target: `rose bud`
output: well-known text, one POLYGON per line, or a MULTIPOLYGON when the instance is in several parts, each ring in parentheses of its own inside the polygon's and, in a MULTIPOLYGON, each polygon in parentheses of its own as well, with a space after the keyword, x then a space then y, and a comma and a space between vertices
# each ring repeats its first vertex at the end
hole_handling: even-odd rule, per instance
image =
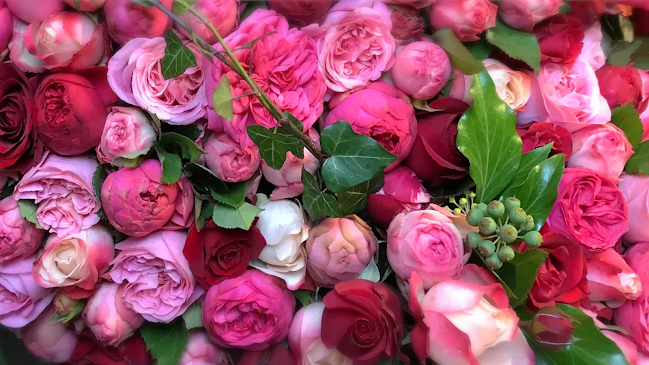
POLYGON ((553 156, 557 154, 565 154, 565 161, 567 162, 572 153, 573 147, 572 135, 564 128, 559 126, 555 126, 549 123, 534 123, 527 129, 516 129, 521 138, 523 143, 522 153, 527 153, 537 148, 553 143, 549 156, 553 156))
POLYGON ((616 308, 622 305, 627 299, 634 300, 638 298, 642 292, 641 281, 639 277, 629 266, 621 255, 611 248, 587 260, 588 266, 588 273, 586 277, 588 281, 589 297, 590 301, 597 301, 606 302, 607 306, 612 308, 616 308))
POLYGON ((71 330, 65 324, 54 318, 55 313, 54 308, 50 306, 35 320, 20 331, 25 346, 30 353, 39 358, 45 361, 56 363, 63 363, 68 361, 78 341, 78 336, 71 330))
POLYGON ((95 11, 101 8, 105 4, 107 0, 64 0, 67 4, 77 10, 86 12, 95 11))
POLYGON ((633 67, 622 67, 607 64, 595 72, 599 85, 602 96, 606 99, 611 109, 620 107, 632 102, 635 109, 641 114, 647 108, 647 102, 643 100, 643 82, 637 69, 633 67))
POLYGON ((0 0, 0 53, 4 52, 7 48, 11 39, 12 34, 13 30, 13 18, 11 13, 9 9, 5 5, 5 0, 0 0))
POLYGON ((572 333, 576 329, 572 323, 571 319, 557 307, 544 307, 538 311, 529 325, 529 329, 536 340, 543 348, 554 351, 564 348, 573 342, 572 333))
POLYGON ((574 17, 570 17, 564 14, 559 14, 537 25, 534 29, 534 33, 538 39, 541 51, 541 61, 563 64, 570 69, 581 52, 583 46, 584 32, 581 28, 581 22, 574 17))
POLYGON ((201 157, 209 169, 218 177, 222 180, 228 182, 236 182, 248 180, 253 176, 260 166, 261 159, 258 147, 253 143, 248 143, 246 147, 238 140, 233 139, 230 135, 225 132, 215 132, 210 134, 207 138, 202 140, 201 148, 205 151, 205 155, 201 157))
POLYGON ((133 107, 124 107, 114 106, 108 114, 104 126, 99 145, 96 148, 97 155, 100 162, 105 163, 113 163, 116 159, 121 158, 131 159, 136 155, 143 155, 152 147, 157 138, 158 133, 152 122, 147 115, 141 109, 133 107))
POLYGON ((342 281, 357 279, 374 256, 378 248, 377 240, 369 226, 361 219, 355 215, 342 218, 327 218, 309 230, 309 236, 306 243, 307 257, 307 267, 311 277, 318 286, 331 287, 342 281))
MULTIPOLYGON (((213 24, 216 30, 221 37, 225 37, 238 25, 239 15, 238 9, 239 7, 239 0, 198 0, 192 7, 205 17, 209 23, 213 24)), ((202 38, 210 44, 217 43, 217 39, 208 27, 192 13, 188 12, 180 17, 185 23, 190 25, 193 32, 202 38)), ((189 35, 183 28, 182 34, 189 35)))
POLYGON ((330 111, 321 127, 325 128, 339 121, 348 121, 354 132, 372 137, 389 152, 399 157, 398 159, 384 170, 389 171, 395 167, 407 156, 411 149, 417 134, 417 121, 415 117, 414 110, 406 94, 384 81, 376 81, 359 90, 354 90, 334 96, 329 103, 330 111))
POLYGON ((302 27, 306 26, 312 23, 316 23, 326 15, 333 2, 332 0, 311 0, 307 1, 297 0, 268 0, 268 8, 277 12, 287 18, 290 23, 302 27))
POLYGON ((188 342, 180 359, 179 365, 229 365, 228 357, 225 351, 217 346, 211 343, 208 338, 206 333, 202 331, 190 332, 188 342))
POLYGON ((43 21, 55 14, 62 12, 66 6, 63 0, 50 0, 46 1, 40 0, 5 0, 7 6, 13 15, 25 22, 30 23, 39 21, 43 21))
POLYGON ((124 286, 110 282, 103 282, 95 293, 89 298, 82 315, 84 322, 100 342, 105 345, 116 346, 129 337, 144 323, 144 318, 132 310, 123 300, 124 286))
POLYGON ((640 242, 649 242, 649 228, 646 223, 649 221, 649 176, 641 174, 633 175, 624 173, 621 177, 621 181, 619 184, 619 188, 623 195, 628 206, 629 212, 629 230, 624 234, 623 239, 630 244, 634 244, 640 242))
POLYGON ((17 202, 11 195, 0 201, 0 238, 0 264, 15 259, 21 259, 34 256, 33 255, 40 246, 43 238, 44 230, 37 229, 34 223, 29 222, 22 217, 17 202))
POLYGON ((512 70, 504 64, 493 59, 485 59, 483 62, 490 76, 494 82, 498 96, 514 111, 524 110, 531 95, 531 77, 523 72, 512 70))
POLYGON ((419 15, 419 9, 406 5, 390 5, 389 8, 391 12, 391 16, 390 17, 393 25, 391 32, 392 35, 397 42, 405 43, 416 38, 424 32, 424 20, 419 15))
POLYGON ((171 184, 165 184, 161 183, 162 171, 160 162, 156 160, 146 160, 139 166, 132 168, 126 167, 108 175, 102 186, 101 198, 103 208, 110 223, 119 231, 130 236, 141 237, 159 229, 180 229, 187 228, 191 223, 191 214, 193 207, 193 193, 190 181, 183 175, 177 183, 171 184))
POLYGON ((479 34, 488 29, 496 26, 496 18, 498 6, 487 0, 439 0, 431 7, 430 16, 430 22, 432 27, 437 30, 445 28, 450 28, 460 41, 464 42, 480 40, 479 34))
MULTIPOLYGON (((108 32, 111 38, 121 45, 125 45, 130 40, 136 38, 150 38, 161 37, 164 33, 173 23, 171 19, 159 9, 154 6, 146 7, 131 0, 107 0, 103 8, 105 15, 108 32)), ((161 0, 161 3, 170 10, 173 0, 161 0)))
POLYGON ((52 304, 55 310, 60 316, 64 317, 70 315, 74 313, 79 314, 78 308, 81 307, 82 310, 85 306, 85 301, 78 299, 73 299, 69 297, 59 290, 55 294, 52 304))
POLYGON ((563 4, 563 0, 504 0, 499 2, 499 9, 498 13, 503 21, 511 27, 525 31, 531 32, 535 24, 559 13, 559 9, 563 4))
POLYGON ((456 180, 468 175, 468 161, 465 156, 460 153, 456 146, 457 122, 468 106, 465 102, 450 98, 441 98, 429 104, 432 109, 438 109, 435 113, 426 114, 418 119, 418 133, 409 155, 404 161, 404 165, 411 169, 420 179, 434 186, 439 186, 450 180, 456 180))
POLYGON ((426 100, 434 97, 442 89, 449 79, 452 70, 449 58, 445 51, 439 46, 429 41, 420 41, 411 43, 400 49, 392 69, 392 76, 395 86, 402 91, 416 99, 426 100))

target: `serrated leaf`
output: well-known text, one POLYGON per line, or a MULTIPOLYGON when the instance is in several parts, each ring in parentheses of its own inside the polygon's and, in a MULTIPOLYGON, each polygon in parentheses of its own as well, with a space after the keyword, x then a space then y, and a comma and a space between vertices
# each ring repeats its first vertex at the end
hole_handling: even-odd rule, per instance
POLYGON ((371 260, 361 274, 360 273, 359 279, 368 280, 374 282, 378 282, 381 278, 380 273, 375 261, 371 260))
POLYGON ((234 208, 241 206, 244 203, 247 189, 247 184, 244 182, 240 182, 238 183, 234 183, 228 184, 228 191, 212 191, 211 194, 214 199, 219 202, 230 206, 234 208))
POLYGON ((162 166, 162 171, 161 182, 165 184, 173 184, 179 181, 182 175, 182 162, 181 158, 177 155, 169 152, 164 152, 158 155, 162 166))
POLYGON ((164 36, 165 41, 166 41, 165 54, 160 62, 162 74, 165 80, 182 75, 186 70, 187 68, 196 66, 196 60, 194 55, 191 51, 171 29, 165 31, 164 36))
POLYGON ((503 263, 502 268, 496 271, 500 277, 507 285, 516 296, 510 298, 510 304, 513 309, 525 303, 530 290, 533 285, 539 270, 541 266, 549 254, 545 251, 536 249, 532 249, 522 254, 517 254, 512 261, 503 263))
POLYGON ((202 305, 198 302, 193 303, 185 312, 182 316, 186 329, 190 330, 203 327, 202 318, 202 305))
MULTIPOLYGON (((192 183, 197 192, 201 194, 211 194, 211 191, 228 191, 229 189, 227 184, 221 180, 210 170, 206 167, 202 165, 192 162, 185 164, 183 170, 188 178, 192 183)), ((204 199, 208 199, 207 195, 204 199)))
POLYGON ((230 122, 232 122, 233 118, 233 99, 231 93, 231 89, 229 80, 227 76, 223 73, 219 84, 215 90, 212 97, 213 108, 216 113, 230 122))
POLYGON ((234 208, 228 205, 216 202, 214 206, 212 218, 215 224, 220 227, 228 229, 233 229, 238 228, 246 230, 250 229, 255 217, 263 210, 255 206, 245 202, 241 206, 234 208))
POLYGON ((529 152, 522 155, 518 170, 516 174, 507 188, 508 189, 512 189, 517 187, 523 184, 528 177, 531 170, 536 166, 547 159, 552 148, 554 141, 544 146, 539 147, 529 152))
POLYGON ((611 65, 616 66, 626 67, 629 63, 633 54, 641 45, 643 42, 637 39, 631 42, 620 40, 613 42, 611 50, 608 57, 606 61, 611 65))
POLYGON ((325 217, 335 217, 339 216, 338 211, 338 202, 334 196, 326 192, 322 192, 316 181, 314 176, 307 171, 303 169, 301 175, 301 180, 304 186, 304 191, 302 195, 303 204, 305 209, 311 218, 315 220, 325 217))
POLYGON ((311 299, 311 295, 313 292, 308 290, 298 289, 293 292, 294 295, 297 300, 301 303, 302 307, 307 307, 311 299))
POLYGON ((640 118, 632 103, 628 103, 627 105, 614 109, 612 112, 611 122, 622 130, 629 141, 634 148, 641 143, 643 134, 643 125, 640 118))
POLYGON ((146 322, 140 327, 140 332, 146 344, 147 348, 153 357, 158 360, 158 365, 178 365, 183 352, 188 342, 188 331, 180 317, 169 324, 146 322))
POLYGON ((197 230, 199 231, 203 229, 205 225, 206 220, 210 219, 212 216, 214 207, 214 203, 208 200, 201 200, 197 197, 195 197, 195 222, 197 230))
POLYGON ((188 161, 194 161, 204 153, 193 140, 181 134, 173 132, 168 132, 161 135, 160 139, 156 142, 155 147, 158 152, 165 151, 176 154, 188 161))
POLYGON ((303 155, 303 149, 304 147, 298 139, 291 135, 286 133, 281 127, 276 130, 266 128, 262 126, 248 126, 247 131, 248 135, 257 146, 264 161, 272 168, 276 170, 281 168, 285 161, 287 152, 291 152, 296 156, 303 155))
POLYGON ((33 200, 18 200, 17 204, 18 204, 20 212, 21 217, 30 222, 34 224, 39 229, 43 229, 39 223, 36 214, 38 206, 33 200))
POLYGON ((649 175, 649 141, 646 141, 639 144, 634 150, 635 153, 630 157, 625 166, 625 172, 632 174, 636 174, 640 173, 649 175))
POLYGON ((101 190, 104 182, 107 176, 106 172, 103 166, 100 164, 97 168, 93 174, 92 185, 93 183, 93 189, 95 197, 98 202, 100 206, 100 210, 96 214, 102 219, 106 219, 105 214, 101 205, 101 190))
POLYGON ((466 43, 464 44, 469 51, 477 60, 482 61, 488 57, 493 50, 494 46, 485 39, 481 39, 481 40, 473 42, 466 43))
POLYGON ((433 41, 445 50, 449 55, 454 66, 462 73, 468 75, 476 74, 486 70, 485 69, 484 65, 474 57, 471 53, 459 40, 455 35, 452 30, 448 28, 444 28, 435 32, 432 36, 433 41))
POLYGON ((488 29, 486 33, 486 40, 503 51, 512 58, 523 61, 533 69, 538 74, 540 67, 541 55, 539 43, 535 35, 531 33, 520 31, 510 27, 498 19, 495 27, 488 29))
POLYGON ((331 192, 338 193, 345 191, 352 187, 369 180, 398 158, 384 149, 380 144, 370 137, 355 133, 348 122, 340 121, 325 128, 322 132, 320 138, 320 143, 324 152, 331 156, 324 163, 321 169, 322 178, 326 186, 331 192))
POLYGON ((380 173, 376 176, 368 181, 358 185, 344 192, 337 194, 338 207, 339 215, 344 216, 355 214, 363 210, 367 205, 368 194, 372 194, 380 190, 384 183, 384 177, 383 173, 380 173))
POLYGON ((516 130, 516 117, 512 109, 499 98, 489 74, 486 71, 474 76, 474 80, 469 93, 474 97, 474 106, 468 109, 461 118, 458 125, 457 145, 459 150, 470 160, 470 176, 476 184, 477 202, 487 203, 493 199, 511 182, 517 171, 520 163, 522 152, 522 141, 516 130))

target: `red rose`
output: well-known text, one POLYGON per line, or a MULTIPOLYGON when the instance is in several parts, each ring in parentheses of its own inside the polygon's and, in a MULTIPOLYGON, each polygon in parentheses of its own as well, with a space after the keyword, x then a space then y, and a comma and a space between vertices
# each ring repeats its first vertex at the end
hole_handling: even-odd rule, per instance
POLYGON ((614 109, 632 102, 635 109, 641 114, 647 108, 647 101, 643 100, 642 89, 642 80, 639 73, 635 67, 623 67, 606 64, 594 73, 597 77, 601 94, 607 101, 611 109, 614 109))
POLYGON ((268 8, 276 11, 285 17, 292 24, 302 27, 317 22, 326 15, 334 0, 268 0, 268 8))
POLYGON ((323 344, 328 348, 336 348, 344 355, 353 360, 355 365, 364 365, 375 364, 384 359, 390 359, 398 355, 405 359, 399 348, 404 334, 404 323, 400 301, 397 296, 388 286, 381 282, 372 282, 367 280, 357 279, 339 283, 323 299, 325 306, 321 323, 327 323, 332 325, 322 326, 321 337, 323 344))
POLYGON ((247 351, 243 353, 240 359, 236 364, 239 365, 288 365, 296 363, 293 354, 287 349, 280 345, 276 345, 264 351, 247 351))
POLYGON ((258 229, 254 225, 247 231, 240 229, 225 229, 217 226, 210 219, 201 231, 198 231, 195 224, 191 226, 184 246, 183 253, 189 263, 192 272, 200 284, 206 289, 221 282, 226 279, 240 276, 246 271, 249 261, 257 258, 266 245, 266 241, 258 229))
POLYGON ((93 333, 87 330, 79 340, 73 352, 69 361, 69 365, 92 365, 96 364, 107 365, 151 365, 152 361, 151 357, 147 350, 146 344, 141 336, 138 332, 121 343, 116 347, 102 345, 98 342, 93 333))
POLYGON ((586 278, 587 270, 587 264, 581 247, 578 242, 562 234, 554 232, 550 232, 543 235, 543 243, 540 248, 550 254, 542 265, 536 278, 529 297, 531 304, 535 307, 540 308, 548 306, 554 306, 556 302, 574 304, 587 297, 588 291, 586 278))
POLYGON ((580 53, 583 46, 584 33, 581 27, 581 22, 576 18, 568 16, 564 14, 560 14, 538 24, 534 29, 534 33, 538 39, 541 51, 541 62, 563 63, 566 67, 571 68, 580 53))
POLYGON ((428 113, 418 117, 418 131, 412 149, 404 161, 404 165, 411 169, 420 179, 434 186, 438 186, 450 180, 456 180, 467 176, 469 172, 468 167, 469 163, 465 156, 460 153, 456 146, 457 132, 457 122, 468 106, 465 102, 451 98, 441 98, 429 104, 432 109, 441 110, 434 113, 428 113))
POLYGON ((553 125, 549 123, 534 123, 527 129, 517 129, 518 132, 523 142, 523 153, 527 153, 535 149, 546 145, 552 142, 553 144, 551 149, 550 156, 553 156, 557 154, 566 154, 565 160, 567 162, 572 152, 572 137, 568 130, 562 127, 553 125))
POLYGON ((576 18, 581 21, 585 25, 590 25, 594 23, 599 20, 600 16, 605 13, 606 9, 606 5, 605 0, 568 0, 567 3, 571 6, 571 10, 570 15, 576 18))

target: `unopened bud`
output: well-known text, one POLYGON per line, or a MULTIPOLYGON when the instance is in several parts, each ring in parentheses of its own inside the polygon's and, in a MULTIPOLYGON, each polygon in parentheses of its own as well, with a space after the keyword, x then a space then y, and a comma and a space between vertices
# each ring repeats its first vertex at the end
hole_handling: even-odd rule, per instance
POLYGON ((485 217, 480 220, 478 226, 480 233, 487 235, 491 235, 495 232, 497 228, 497 224, 496 223, 493 219, 489 217, 485 217))
POLYGON ((478 250, 482 256, 483 256, 487 257, 492 255, 495 251, 495 245, 492 241, 484 240, 478 245, 478 250))
POLYGON ((483 240, 482 236, 479 233, 475 232, 469 232, 467 235, 467 239, 472 249, 477 249, 478 246, 483 240))
POLYGON ((509 246, 502 246, 498 251, 498 256, 502 262, 508 262, 514 259, 515 255, 515 251, 509 246))
POLYGON ((75 306, 79 303, 79 300, 72 299, 67 296, 60 291, 55 294, 53 301, 53 305, 57 313, 62 316, 66 316, 74 311, 75 306))
POLYGON ((533 248, 537 248, 542 244, 543 240, 542 235, 537 231, 530 231, 523 236, 523 240, 524 240, 526 244, 533 248))
POLYGON ((556 307, 543 307, 537 312, 533 320, 529 325, 529 329, 532 334, 540 345, 546 349, 551 350, 559 350, 573 343, 572 334, 575 328, 572 324, 569 316, 556 307))
POLYGON ((478 226, 480 221, 484 218, 484 216, 483 212, 478 209, 472 209, 467 215, 467 223, 472 226, 478 226))
POLYGON ((493 254, 486 258, 485 260, 485 264, 490 268, 494 270, 496 270, 500 269, 503 265, 503 263, 499 258, 497 253, 493 253, 493 254))
POLYGON ((500 238, 506 243, 512 243, 517 240, 518 234, 518 233, 517 229, 513 226, 509 224, 507 224, 502 227, 499 233, 500 234, 500 238))
POLYGON ((510 212, 516 208, 520 208, 521 204, 520 200, 516 198, 512 197, 508 197, 510 198, 505 199, 504 204, 507 211, 510 212))
POLYGON ((459 200, 459 204, 462 205, 468 204, 466 203, 468 202, 466 198, 462 198, 459 200))
POLYGON ((515 225, 518 226, 526 222, 527 215, 525 211, 521 208, 516 208, 509 212, 510 221, 515 225))
POLYGON ((503 216, 505 212, 505 208, 503 204, 499 201, 493 201, 488 204, 488 206, 487 210, 489 215, 494 218, 499 218, 503 216))

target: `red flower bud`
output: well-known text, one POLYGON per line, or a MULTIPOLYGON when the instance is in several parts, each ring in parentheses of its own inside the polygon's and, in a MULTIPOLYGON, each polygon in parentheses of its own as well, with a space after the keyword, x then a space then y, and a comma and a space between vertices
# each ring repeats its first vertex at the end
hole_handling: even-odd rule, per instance
POLYGON ((529 329, 539 344, 543 347, 549 350, 559 350, 572 343, 572 334, 575 329, 571 322, 571 318, 559 309, 555 307, 544 307, 539 310, 532 321, 529 325, 529 329))

